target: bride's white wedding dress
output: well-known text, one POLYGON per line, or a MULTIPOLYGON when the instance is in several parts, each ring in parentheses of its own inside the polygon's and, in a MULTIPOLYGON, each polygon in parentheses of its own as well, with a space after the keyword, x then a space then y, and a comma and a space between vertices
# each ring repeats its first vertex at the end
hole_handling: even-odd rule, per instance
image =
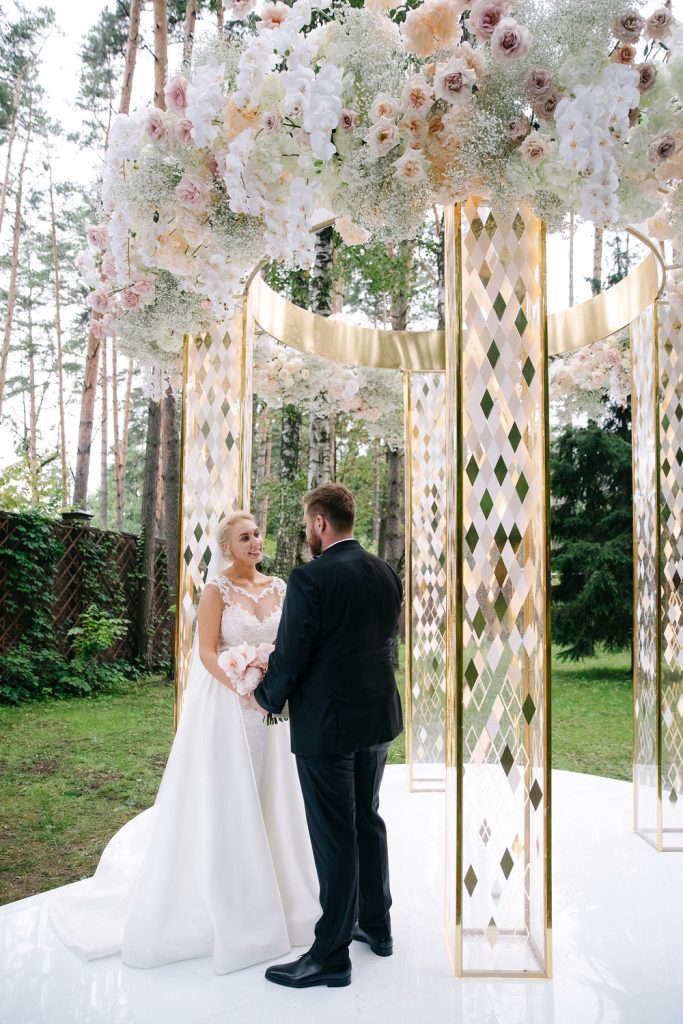
MULTIPOLYGON (((133 967, 150 967, 195 957, 213 957, 213 970, 220 975, 285 954, 291 946, 310 945, 319 913, 318 886, 287 721, 267 727, 260 712, 252 711, 202 666, 195 648, 181 719, 154 806, 127 823, 108 843, 93 877, 68 887, 49 901, 50 922, 64 943, 90 959, 120 952, 124 962, 133 967)), ((219 574, 207 584, 218 588, 223 598, 219 651, 239 643, 273 642, 277 629, 286 586, 275 578, 257 598, 219 574)))

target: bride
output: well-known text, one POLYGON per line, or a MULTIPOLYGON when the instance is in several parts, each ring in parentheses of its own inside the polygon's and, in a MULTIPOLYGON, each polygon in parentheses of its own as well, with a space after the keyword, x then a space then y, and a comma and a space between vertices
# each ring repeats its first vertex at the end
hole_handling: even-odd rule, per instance
POLYGON ((221 522, 218 533, 219 548, 230 564, 206 583, 198 608, 199 644, 195 643, 182 715, 154 806, 127 823, 108 843, 93 877, 73 884, 49 900, 50 923, 63 942, 90 959, 121 952, 123 962, 132 967, 150 967, 195 957, 213 957, 213 970, 220 975, 284 954, 291 946, 309 945, 319 913, 318 885, 287 722, 266 726, 262 715, 238 697, 217 661, 221 651, 240 642, 259 643, 275 640, 286 584, 255 570, 264 550, 258 527, 249 513, 236 511, 221 522))

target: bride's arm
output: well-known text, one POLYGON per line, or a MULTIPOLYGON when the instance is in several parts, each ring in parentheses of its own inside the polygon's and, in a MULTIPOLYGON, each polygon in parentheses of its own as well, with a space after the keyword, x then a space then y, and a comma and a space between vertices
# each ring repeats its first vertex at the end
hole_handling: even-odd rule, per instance
POLYGON ((198 607, 199 656, 202 663, 215 679, 235 692, 235 689, 222 668, 218 665, 218 643, 223 606, 223 599, 217 588, 213 586, 205 586, 200 599, 198 607))

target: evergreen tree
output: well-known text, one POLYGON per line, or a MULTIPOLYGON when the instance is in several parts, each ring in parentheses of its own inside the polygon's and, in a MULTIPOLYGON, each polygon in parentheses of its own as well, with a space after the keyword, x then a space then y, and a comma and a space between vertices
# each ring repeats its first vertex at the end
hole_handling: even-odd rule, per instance
POLYGON ((592 422, 586 427, 567 427, 552 445, 551 460, 553 575, 557 580, 553 587, 553 640, 562 650, 560 656, 571 661, 594 655, 598 644, 612 651, 624 648, 632 639, 632 495, 631 454, 628 414, 611 409, 603 427, 592 422))

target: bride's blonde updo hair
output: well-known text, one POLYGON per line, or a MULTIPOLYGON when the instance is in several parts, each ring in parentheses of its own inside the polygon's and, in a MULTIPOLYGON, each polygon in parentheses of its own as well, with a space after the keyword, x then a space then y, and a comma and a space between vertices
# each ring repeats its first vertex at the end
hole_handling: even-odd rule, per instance
POLYGON ((245 519, 249 520, 256 524, 256 520, 252 514, 245 510, 236 510, 223 518, 218 525, 217 534, 217 539, 221 552, 226 559, 230 559, 231 555, 229 545, 231 530, 234 523, 240 520, 245 519))

